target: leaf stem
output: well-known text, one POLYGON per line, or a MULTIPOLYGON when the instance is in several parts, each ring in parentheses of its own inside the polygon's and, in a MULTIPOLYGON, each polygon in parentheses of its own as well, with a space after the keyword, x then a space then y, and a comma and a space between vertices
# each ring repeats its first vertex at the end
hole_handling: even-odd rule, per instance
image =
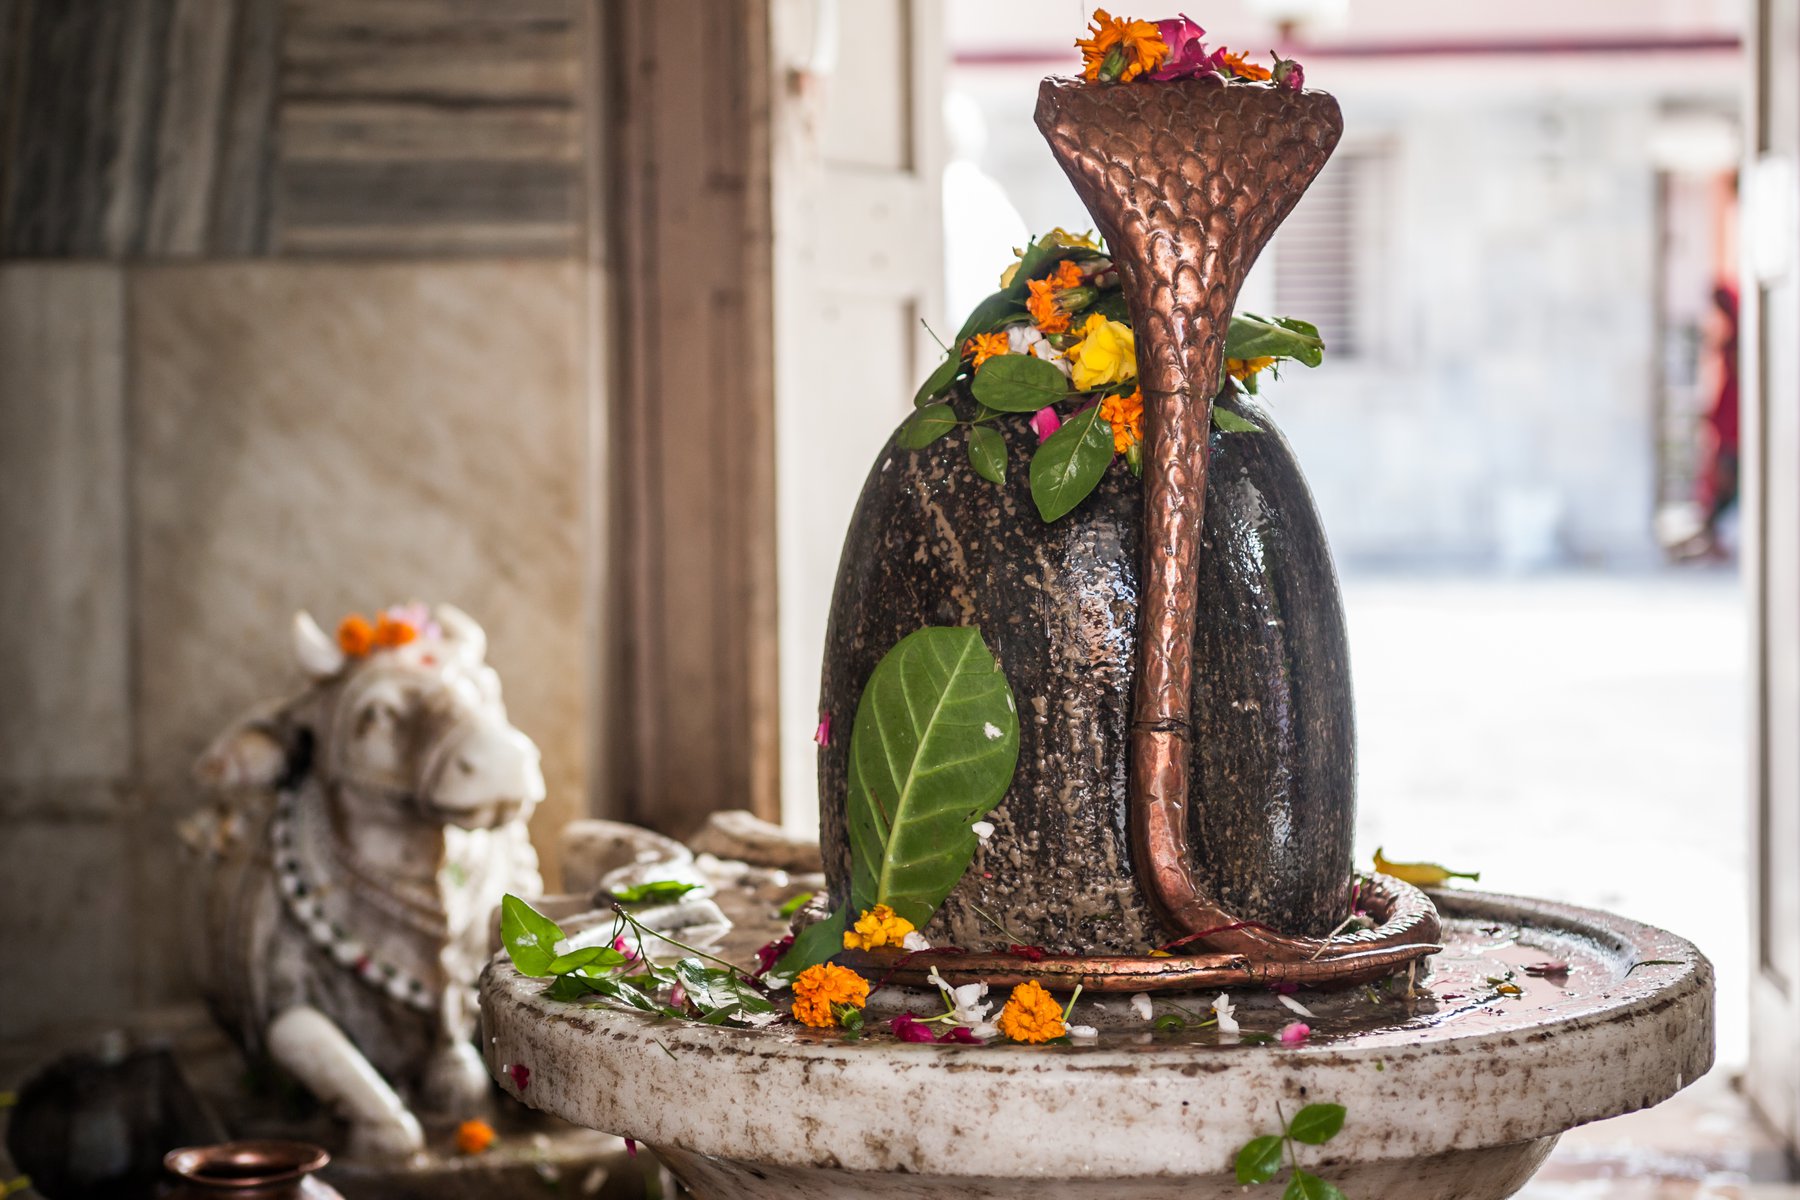
POLYGON ((666 934, 644 926, 623 909, 619 904, 614 903, 613 908, 615 913, 625 919, 639 933, 639 950, 646 963, 654 967, 644 950, 643 939, 645 934, 658 938, 685 951, 698 957, 717 964, 738 975, 748 974, 744 968, 677 940, 666 934))

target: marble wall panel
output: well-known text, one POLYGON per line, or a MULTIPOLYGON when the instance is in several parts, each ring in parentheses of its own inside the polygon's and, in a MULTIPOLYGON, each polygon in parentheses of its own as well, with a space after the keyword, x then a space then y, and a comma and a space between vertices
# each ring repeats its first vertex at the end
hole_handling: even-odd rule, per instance
POLYGON ((44 784, 72 779, 123 779, 132 767, 128 656, 126 471, 123 387, 123 283, 119 269, 100 265, 16 264, 0 266, 0 679, 0 783, 44 784))
POLYGON ((245 706, 298 683, 286 630, 292 612, 308 607, 328 626, 342 614, 412 597, 455 602, 485 623, 514 719, 543 749, 550 797, 535 823, 540 836, 586 810, 588 648, 583 563, 588 430, 583 341, 585 294, 581 267, 569 262, 331 265, 265 262, 134 271, 129 292, 136 561, 138 748, 143 780, 165 808, 178 809, 189 764, 211 736, 245 706))
POLYGON ((114 805, 112 797, 95 796, 70 805, 71 815, 5 816, 5 836, 0 839, 0 942, 8 965, 9 985, 0 988, 0 1030, 9 1038, 23 1038, 86 1021, 118 1019, 134 999, 130 980, 139 950, 132 891, 117 884, 132 851, 130 826, 126 821, 90 818, 79 813, 114 805))

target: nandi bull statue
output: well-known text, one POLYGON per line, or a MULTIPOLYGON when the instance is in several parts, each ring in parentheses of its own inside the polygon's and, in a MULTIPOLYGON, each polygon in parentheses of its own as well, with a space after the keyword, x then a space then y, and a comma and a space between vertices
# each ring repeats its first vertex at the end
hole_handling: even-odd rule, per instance
POLYGON ((294 653, 310 684, 298 697, 259 707, 222 733, 196 763, 196 777, 215 793, 215 805, 188 822, 183 833, 206 860, 202 984, 217 1016, 252 1055, 269 1057, 350 1123, 350 1157, 407 1157, 423 1148, 421 1117, 449 1122, 486 1111, 491 1087, 472 1040, 477 1016, 473 985, 487 955, 490 917, 505 892, 536 895, 543 889, 525 823, 545 792, 538 749, 508 721, 496 672, 484 662, 486 638, 478 624, 458 609, 415 605, 382 612, 374 623, 349 616, 333 639, 306 613, 294 618, 294 653))

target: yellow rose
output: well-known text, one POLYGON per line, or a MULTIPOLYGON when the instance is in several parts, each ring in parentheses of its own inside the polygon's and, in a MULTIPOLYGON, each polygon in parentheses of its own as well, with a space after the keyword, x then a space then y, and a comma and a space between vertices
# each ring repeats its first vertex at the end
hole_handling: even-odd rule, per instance
POLYGON ((1096 313, 1089 316, 1082 330, 1082 341, 1069 351, 1073 383, 1078 390, 1089 391, 1136 378, 1135 337, 1131 328, 1123 323, 1109 320, 1096 313))

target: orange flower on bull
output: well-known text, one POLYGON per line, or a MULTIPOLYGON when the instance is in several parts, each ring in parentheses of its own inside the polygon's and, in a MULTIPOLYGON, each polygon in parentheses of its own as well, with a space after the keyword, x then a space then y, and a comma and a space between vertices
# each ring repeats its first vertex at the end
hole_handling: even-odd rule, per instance
POLYGON ((415 626, 408 622, 394 618, 385 613, 379 615, 373 633, 373 641, 376 646, 386 648, 398 647, 411 642, 417 638, 418 632, 415 626))
POLYGON ((1171 53, 1155 22, 1113 17, 1103 9, 1095 9, 1089 31, 1090 37, 1077 40, 1075 44, 1083 54, 1083 77, 1091 82, 1128 82, 1160 65, 1171 53))
POLYGON ((1109 396, 1102 400, 1099 416, 1111 426, 1116 453, 1126 453, 1132 444, 1142 440, 1142 426, 1143 404, 1140 390, 1134 390, 1131 394, 1124 396, 1109 396))
POLYGON ((1270 79, 1272 73, 1269 69, 1249 61, 1245 55, 1225 50, 1223 58, 1226 68, 1240 78, 1255 81, 1264 81, 1270 79))
POLYGON ((352 658, 359 658, 367 655, 375 645, 375 630, 362 615, 353 613, 342 619, 337 631, 338 645, 345 655, 352 658))
POLYGON ((1028 282, 1029 295, 1026 302, 1028 312, 1036 326, 1043 334, 1065 333, 1070 327, 1070 316, 1058 306, 1056 299, 1057 283, 1052 279, 1036 279, 1028 282))
POLYGON ((970 357, 974 368, 979 369, 988 358, 1004 355, 1010 352, 1010 343, 1006 332, 978 333, 964 343, 963 351, 964 357, 970 357))

